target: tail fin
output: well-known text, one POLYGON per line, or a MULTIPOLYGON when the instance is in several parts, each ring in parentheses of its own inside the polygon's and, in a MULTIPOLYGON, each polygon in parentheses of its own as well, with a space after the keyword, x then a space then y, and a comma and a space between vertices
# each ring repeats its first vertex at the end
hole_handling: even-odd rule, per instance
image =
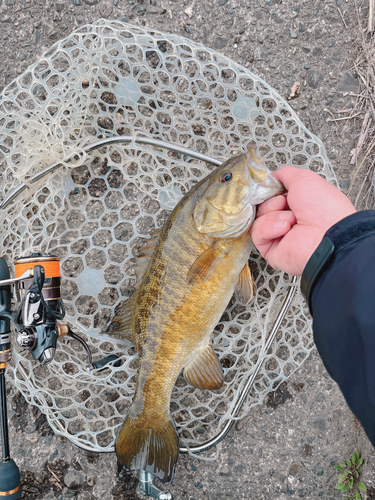
POLYGON ((179 448, 179 438, 175 428, 174 423, 171 419, 167 422, 165 426, 160 428, 144 428, 138 427, 137 421, 127 417, 116 441, 116 452, 120 461, 127 470, 142 470, 155 475, 164 483, 170 483, 173 479, 175 466, 178 458, 179 448))

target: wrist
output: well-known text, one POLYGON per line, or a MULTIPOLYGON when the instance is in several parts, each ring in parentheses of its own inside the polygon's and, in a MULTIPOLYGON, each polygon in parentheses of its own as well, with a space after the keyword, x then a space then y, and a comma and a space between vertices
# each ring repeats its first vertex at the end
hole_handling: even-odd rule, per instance
POLYGON ((375 210, 368 210, 370 211, 356 212, 349 215, 332 226, 325 234, 321 242, 312 255, 303 270, 301 282, 301 291, 312 315, 311 300, 314 288, 321 275, 328 269, 334 257, 337 253, 348 245, 354 243, 372 233, 375 233, 375 210))

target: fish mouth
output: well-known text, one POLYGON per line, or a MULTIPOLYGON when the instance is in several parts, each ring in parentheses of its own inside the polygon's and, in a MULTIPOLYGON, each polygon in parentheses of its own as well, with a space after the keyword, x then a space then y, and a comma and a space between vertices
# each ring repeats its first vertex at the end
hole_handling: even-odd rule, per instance
POLYGON ((258 205, 268 199, 286 192, 285 188, 276 178, 272 176, 270 172, 264 164, 264 160, 257 157, 255 148, 251 147, 245 155, 245 163, 250 173, 251 177, 254 182, 252 186, 252 192, 249 202, 254 205, 258 205))
POLYGON ((264 182, 269 175, 269 171, 265 168, 264 164, 264 160, 257 157, 256 153, 256 149, 254 147, 250 147, 245 155, 245 163, 248 169, 253 180, 257 183, 264 182))

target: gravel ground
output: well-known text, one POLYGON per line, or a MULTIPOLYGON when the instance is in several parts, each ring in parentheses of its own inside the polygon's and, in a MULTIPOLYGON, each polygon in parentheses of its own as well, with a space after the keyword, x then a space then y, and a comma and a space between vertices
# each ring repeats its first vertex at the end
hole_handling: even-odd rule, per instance
MULTIPOLYGON (((347 189, 354 169, 349 163, 349 152, 354 147, 361 124, 361 117, 348 120, 330 121, 348 116, 338 111, 350 109, 359 89, 358 81, 350 68, 358 50, 360 28, 366 21, 368 3, 351 0, 252 0, 124 1, 74 0, 55 2, 47 0, 1 0, 0 5, 0 88, 4 87, 36 60, 47 48, 79 26, 103 18, 124 20, 136 25, 155 27, 166 32, 177 33, 225 54, 263 78, 284 97, 288 97, 295 82, 301 82, 301 95, 290 102, 308 128, 323 140, 343 192, 347 189)), ((254 409, 249 417, 237 422, 231 432, 221 444, 217 460, 208 463, 189 456, 181 456, 177 467, 175 479, 170 489, 176 499, 217 499, 222 498, 267 500, 297 498, 332 500, 344 497, 335 487, 338 472, 332 466, 358 449, 364 459, 364 480, 369 487, 375 481, 375 454, 360 426, 352 417, 340 392, 325 370, 318 355, 315 351, 306 363, 261 406, 254 409)), ((52 434, 44 417, 38 410, 28 405, 17 391, 9 387, 10 405, 9 414, 12 455, 21 469, 25 499, 73 498, 80 500, 139 498, 136 492, 137 480, 133 475, 118 471, 115 455, 89 453, 77 448, 65 439, 52 434)), ((375 498, 375 489, 370 488, 367 498, 375 498)))

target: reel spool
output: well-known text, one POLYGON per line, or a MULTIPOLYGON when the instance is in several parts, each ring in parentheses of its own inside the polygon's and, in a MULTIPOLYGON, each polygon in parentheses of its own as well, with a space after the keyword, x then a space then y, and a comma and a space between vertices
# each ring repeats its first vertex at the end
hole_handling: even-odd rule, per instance
MULTIPOLYGON (((28 269, 33 268, 37 265, 42 265, 45 271, 44 282, 42 292, 43 296, 46 301, 56 301, 61 300, 61 282, 60 261, 58 257, 52 256, 41 256, 37 254, 31 255, 33 256, 17 258, 14 262, 15 277, 20 278, 28 269)), ((33 277, 16 282, 15 286, 18 302, 21 302, 25 296, 26 290, 28 290, 33 281, 33 277)))
MULTIPOLYGON (((103 331, 119 305, 130 296, 135 279, 134 268, 137 253, 146 243, 152 230, 162 226, 167 215, 187 190, 213 169, 209 160, 222 162, 253 144, 271 171, 286 163, 316 171, 333 184, 336 180, 321 141, 307 130, 289 105, 261 79, 221 54, 176 35, 101 19, 93 25, 81 27, 49 49, 39 60, 5 90, 0 106, 0 145, 6 167, 1 176, 4 200, 16 192, 0 213, 2 246, 9 262, 16 255, 25 255, 33 251, 47 252, 61 257, 62 293, 69 323, 85 333, 90 347, 100 356, 117 353, 122 363, 99 374, 87 372, 81 368, 84 352, 62 339, 53 363, 42 369, 20 350, 14 353, 13 380, 24 396, 44 412, 53 430, 90 451, 110 451, 134 394, 136 371, 136 353, 128 342, 108 336, 103 331), (206 156, 206 162, 193 157, 196 152, 206 156), (24 118, 26 100, 28 118, 24 118)), ((214 347, 224 365, 225 388, 215 394, 190 387, 180 378, 173 392, 171 409, 184 445, 194 450, 216 440, 233 416, 243 416, 300 366, 314 347, 309 314, 292 278, 271 268, 255 251, 249 259, 258 288, 251 303, 245 307, 234 296, 214 333, 214 347), (255 379, 238 413, 238 402, 251 375, 255 379), (275 340, 268 346, 267 341, 279 317, 275 340), (289 296, 291 300, 283 311, 283 305, 289 296)))

